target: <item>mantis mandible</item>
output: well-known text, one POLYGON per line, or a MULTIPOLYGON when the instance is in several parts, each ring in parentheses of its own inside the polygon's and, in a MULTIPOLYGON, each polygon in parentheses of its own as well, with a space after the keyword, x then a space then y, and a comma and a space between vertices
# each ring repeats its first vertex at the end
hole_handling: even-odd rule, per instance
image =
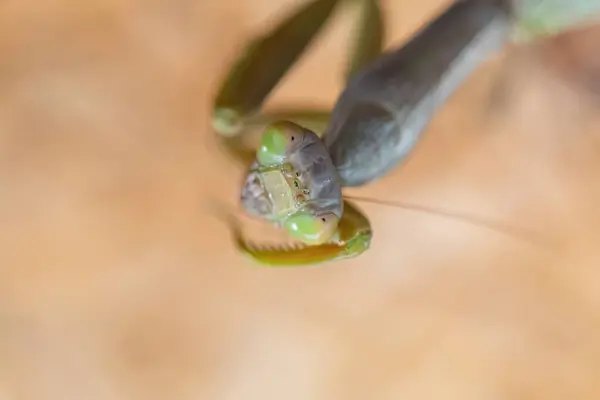
MULTIPOLYGON (((493 52, 500 49, 510 38, 516 9, 506 0, 461 0, 454 3, 420 31, 405 45, 387 52, 381 51, 385 30, 379 2, 375 0, 312 0, 269 32, 253 40, 228 74, 215 100, 213 124, 223 146, 249 169, 241 191, 241 204, 246 212, 285 230, 302 245, 295 247, 268 247, 250 245, 234 226, 237 247, 258 262, 270 266, 300 266, 355 257, 365 252, 370 246, 373 233, 368 218, 342 195, 342 188, 361 186, 384 176, 407 157, 436 111, 472 72, 493 52), (301 56, 337 8, 358 3, 362 8, 357 38, 346 74, 347 83, 331 113, 315 110, 297 112, 261 113, 261 107, 281 79, 301 56), (254 126, 264 127, 257 150, 250 150, 243 145, 239 135, 254 126)), ((529 22, 539 31, 543 24, 529 22)), ((521 21, 528 7, 521 6, 521 21)))

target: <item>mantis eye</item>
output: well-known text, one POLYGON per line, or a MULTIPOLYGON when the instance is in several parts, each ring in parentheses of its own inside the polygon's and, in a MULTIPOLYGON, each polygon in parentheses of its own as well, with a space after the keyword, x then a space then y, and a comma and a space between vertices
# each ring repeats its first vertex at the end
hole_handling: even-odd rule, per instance
POLYGON ((293 215, 285 221, 284 226, 287 231, 296 239, 308 245, 318 245, 329 241, 336 231, 339 223, 339 219, 334 213, 326 213, 318 215, 305 212, 301 212, 293 215))
POLYGON ((270 125, 264 132, 261 138, 259 148, 257 152, 257 159, 262 166, 269 166, 277 164, 281 164, 284 160, 287 153, 291 146, 301 143, 304 139, 304 130, 299 126, 290 122, 279 122, 270 125))

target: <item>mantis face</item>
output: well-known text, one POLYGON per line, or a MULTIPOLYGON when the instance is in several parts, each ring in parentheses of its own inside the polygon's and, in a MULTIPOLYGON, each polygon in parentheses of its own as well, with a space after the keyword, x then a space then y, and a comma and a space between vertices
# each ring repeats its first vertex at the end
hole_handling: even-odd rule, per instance
POLYGON ((241 196, 242 206, 249 214, 268 221, 284 229, 296 239, 307 245, 318 245, 329 242, 333 239, 343 212, 343 204, 341 188, 336 170, 323 143, 316 134, 292 122, 279 122, 271 125, 264 131, 256 155, 256 160, 251 167, 242 189, 241 196))

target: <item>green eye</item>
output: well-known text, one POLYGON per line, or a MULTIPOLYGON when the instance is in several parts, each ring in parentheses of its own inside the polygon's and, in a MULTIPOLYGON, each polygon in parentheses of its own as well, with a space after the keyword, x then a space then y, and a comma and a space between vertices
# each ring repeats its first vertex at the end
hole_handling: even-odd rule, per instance
POLYGON ((294 237, 304 243, 311 245, 316 245, 324 243, 331 239, 337 228, 340 219, 334 214, 330 213, 318 215, 302 212, 292 216, 285 221, 284 228, 294 237))
POLYGON ((270 166, 283 163, 288 151, 292 145, 302 142, 304 138, 304 133, 301 127, 295 124, 288 122, 278 122, 269 126, 262 135, 259 148, 257 152, 257 159, 262 166, 270 166))
POLYGON ((260 146, 256 156, 261 165, 266 166, 281 163, 286 154, 286 152, 288 145, 288 140, 284 132, 276 127, 269 127, 263 134, 260 142, 260 146))

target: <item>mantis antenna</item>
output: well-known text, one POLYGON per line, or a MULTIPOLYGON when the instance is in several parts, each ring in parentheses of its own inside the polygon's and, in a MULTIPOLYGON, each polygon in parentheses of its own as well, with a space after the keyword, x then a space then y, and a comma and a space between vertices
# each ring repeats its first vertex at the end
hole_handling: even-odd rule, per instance
POLYGON ((475 215, 464 213, 445 210, 430 206, 416 204, 393 200, 384 200, 365 197, 344 195, 345 199, 361 202, 381 205, 396 208, 404 209, 431 215, 446 217, 454 220, 472 225, 483 227, 501 234, 517 238, 538 245, 547 246, 551 247, 553 245, 549 240, 538 233, 527 230, 498 221, 494 221, 475 215))
MULTIPOLYGON (((445 210, 435 207, 394 200, 385 200, 359 196, 353 196, 345 195, 344 198, 352 201, 379 205, 413 211, 425 214, 448 218, 471 225, 485 228, 500 234, 516 238, 537 246, 548 248, 555 248, 554 244, 546 237, 538 233, 498 221, 494 221, 487 218, 466 213, 445 210)), ((212 199, 207 204, 211 211, 215 215, 229 226, 240 226, 240 221, 235 215, 235 211, 230 207, 218 200, 212 199)), ((233 231, 237 240, 241 240, 241 233, 238 229, 233 231)))

